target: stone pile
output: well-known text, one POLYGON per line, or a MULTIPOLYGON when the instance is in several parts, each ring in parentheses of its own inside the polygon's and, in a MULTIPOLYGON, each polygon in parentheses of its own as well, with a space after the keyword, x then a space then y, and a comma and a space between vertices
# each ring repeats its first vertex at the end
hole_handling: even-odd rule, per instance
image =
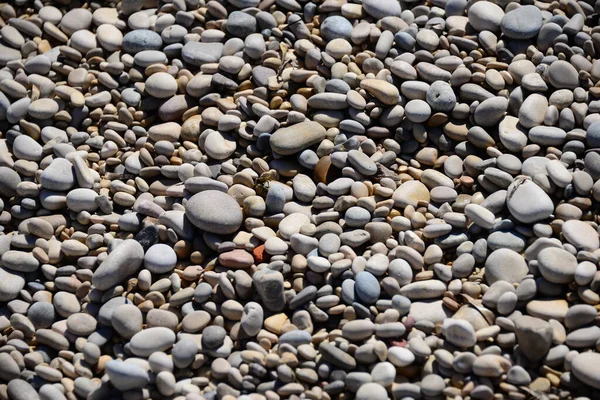
POLYGON ((11 0, 0 7, 0 400, 151 399, 201 400, 356 399, 600 399, 600 242, 598 233, 600 190, 600 2, 565 0, 551 2, 346 0, 123 0, 119 1, 11 0))

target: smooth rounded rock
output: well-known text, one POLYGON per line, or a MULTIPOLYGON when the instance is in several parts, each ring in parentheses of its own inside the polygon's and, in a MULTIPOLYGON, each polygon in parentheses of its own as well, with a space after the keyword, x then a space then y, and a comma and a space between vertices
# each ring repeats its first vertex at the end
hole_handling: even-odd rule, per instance
POLYGON ((193 196, 187 202, 185 206, 186 216, 194 225, 204 231, 219 234, 229 234, 234 232, 239 228, 242 223, 243 217, 242 211, 236 201, 230 196, 220 191, 212 190, 207 190, 193 196))
POLYGON ((112 251, 94 272, 92 278, 92 282, 98 290, 105 290, 121 282, 137 271, 144 259, 144 251, 142 247, 137 241, 129 239, 123 242, 112 251))

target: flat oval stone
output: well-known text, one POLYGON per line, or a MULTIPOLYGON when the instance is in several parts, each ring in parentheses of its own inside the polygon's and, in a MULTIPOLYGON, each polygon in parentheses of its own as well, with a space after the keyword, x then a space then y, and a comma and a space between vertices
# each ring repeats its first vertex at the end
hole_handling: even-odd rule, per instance
POLYGON ((368 305, 375 303, 379 298, 381 290, 379 282, 375 276, 368 272, 364 271, 363 272, 359 272, 355 278, 355 283, 354 288, 359 300, 368 305))
POLYGON ((542 27, 542 13, 538 7, 531 5, 527 5, 518 7, 506 13, 502 19, 501 25, 502 33, 509 38, 514 39, 529 39, 535 37, 542 27))
POLYGON ((369 337, 373 334, 375 330, 375 326, 371 321, 367 319, 357 320, 351 321, 345 324, 342 329, 342 336, 347 339, 355 341, 363 340, 369 337))
POLYGON ((552 85, 553 86, 558 89, 574 89, 579 86, 579 76, 576 68, 567 61, 557 60, 551 64, 547 71, 549 80, 552 85))
POLYGON ((234 268, 247 268, 251 267, 254 263, 254 259, 252 255, 246 251, 241 249, 237 249, 219 254, 219 263, 225 267, 234 268))
POLYGON ((153 31, 145 29, 135 29, 124 35, 122 42, 122 47, 124 51, 132 55, 134 55, 142 51, 149 50, 161 50, 163 42, 161 36, 157 33, 153 31))
POLYGON ((106 363, 106 370, 111 383, 117 389, 121 391, 125 391, 145 388, 149 381, 149 377, 147 372, 144 369, 137 365, 132 363, 128 363, 118 360, 111 360, 106 363))
POLYGON ((523 102, 519 110, 518 115, 519 123, 526 128, 532 128, 536 126, 542 125, 545 117, 548 106, 548 100, 542 95, 535 93, 528 96, 523 102))
POLYGON ((0 378, 6 381, 10 381, 14 379, 18 379, 20 375, 20 370, 19 366, 15 360, 7 353, 0 353, 0 378))
POLYGON ((63 17, 59 25, 60 29, 69 35, 71 35, 77 31, 85 29, 88 29, 91 25, 93 17, 92 13, 88 9, 80 8, 74 8, 66 13, 63 17))
POLYGON ((531 128, 529 132, 529 139, 534 143, 544 146, 557 146, 562 145, 565 141, 567 134, 564 130, 558 127, 544 126, 536 126, 531 128))
POLYGON ((501 23, 504 16, 504 11, 497 5, 491 2, 485 1, 481 2, 476 2, 471 5, 468 10, 468 22, 478 31, 485 31, 498 32, 500 29, 501 23))
POLYGON ((538 268, 544 279, 552 283, 562 284, 566 284, 573 281, 575 272, 578 264, 577 262, 577 258, 567 251, 563 249, 550 247, 539 252, 537 260, 538 262, 538 268))
POLYGON ((389 361, 393 364, 398 367, 403 367, 407 366, 411 364, 415 361, 415 355, 409 349, 397 346, 393 346, 388 349, 387 357, 389 361))
POLYGON ((15 138, 13 144, 13 153, 18 159, 22 159, 32 161, 40 161, 43 157, 43 147, 39 143, 29 136, 25 135, 20 135, 15 138))
POLYGON ((571 369, 576 378, 588 385, 596 389, 600 389, 600 354, 593 352, 586 352, 578 355, 571 361, 571 369))
POLYGON ((569 309, 569 304, 565 300, 559 299, 536 299, 528 302, 526 306, 527 313, 532 316, 546 320, 555 319, 559 321, 563 321, 569 309))
POLYGON ((1 258, 1 262, 4 267, 9 269, 13 271, 22 272, 32 272, 38 269, 39 265, 39 261, 35 258, 33 254, 26 252, 13 250, 9 250, 4 253, 1 258))
POLYGON ((586 348, 593 347, 600 338, 600 327, 596 326, 590 326, 577 329, 569 333, 566 338, 566 344, 571 348, 586 348))
POLYGON ((238 230, 243 221, 243 214, 239 205, 232 197, 225 193, 215 190, 207 190, 194 195, 190 198, 185 205, 186 217, 197 227, 205 231, 217 234, 229 234, 238 230))
POLYGON ((485 354, 478 356, 473 364, 473 371, 476 375, 493 378, 494 377, 498 377, 509 370, 511 366, 511 364, 509 360, 499 355, 491 354, 485 354))
POLYGON ((328 40, 332 40, 338 38, 342 38, 349 39, 353 28, 352 24, 347 19, 341 16, 332 15, 334 16, 329 16, 321 23, 320 30, 323 37, 328 40))
POLYGON ((116 247, 106 258, 95 271, 92 277, 92 284, 99 290, 105 290, 123 281, 136 272, 142 264, 144 257, 144 251, 141 245, 136 240, 128 239, 116 247))
POLYGON ((430 193, 427 187, 422 182, 415 180, 402 183, 395 191, 392 196, 395 206, 404 208, 410 205, 417 208, 419 201, 428 202, 430 201, 430 193))
POLYGON ((379 79, 365 79, 360 82, 360 87, 376 98, 384 104, 389 105, 394 105, 398 103, 399 99, 399 91, 397 87, 386 81, 379 79))
POLYGON ((222 43, 203 43, 190 41, 183 46, 181 53, 183 60, 191 65, 198 67, 208 63, 217 63, 222 55, 224 47, 222 43))
POLYGON ((131 352, 140 357, 147 357, 157 351, 163 351, 172 347, 176 339, 175 333, 171 329, 164 327, 154 327, 152 328, 148 328, 139 332, 132 337, 130 341, 131 352))
POLYGON ((328 361, 334 365, 346 370, 351 370, 356 368, 356 360, 350 355, 334 345, 334 344, 326 342, 322 342, 319 346, 319 350, 323 355, 324 360, 328 361))
POLYGON ((360 173, 366 176, 371 176, 377 174, 377 167, 375 163, 363 152, 356 150, 351 150, 348 154, 348 160, 356 169, 360 173))
POLYGON ((508 187, 507 202, 507 206, 512 215, 520 222, 528 224, 546 219, 554 212, 554 205, 551 198, 547 195, 545 191, 532 181, 528 180, 516 180, 508 187))
POLYGON ((477 341, 475 331, 472 325, 468 321, 459 319, 450 318, 445 320, 442 327, 442 331, 446 339, 451 343, 459 347, 466 348, 474 346, 477 341))
POLYGON ((568 220, 562 226, 562 233, 566 240, 574 246, 579 249, 587 251, 596 251, 600 246, 600 241, 598 233, 591 225, 585 222, 577 220, 568 220))
POLYGON ((402 10, 399 2, 395 0, 385 0, 381 1, 375 0, 365 0, 362 4, 365 11, 370 15, 377 19, 381 19, 388 16, 400 17, 402 10))
POLYGON ((14 379, 9 381, 7 387, 7 393, 10 399, 19 400, 40 400, 40 397, 32 385, 30 385, 27 381, 20 379, 14 379))
POLYGON ((5 302, 11 301, 17 297, 20 291, 24 288, 25 284, 25 280, 22 274, 18 272, 9 270, 4 268, 5 267, 0 267, 0 301, 5 302))
POLYGON ((141 311, 135 306, 131 304, 121 304, 114 308, 110 316, 108 321, 103 321, 108 323, 123 337, 129 339, 142 330, 143 322, 143 317, 141 311))
POLYGON ((96 331, 97 321, 91 315, 84 313, 78 313, 70 315, 67 319, 67 327, 69 331, 79 336, 87 336, 96 331))
POLYGON ((405 286, 400 289, 400 294, 412 300, 425 299, 431 299, 441 297, 446 290, 446 286, 443 282, 436 280, 429 280, 425 281, 415 282, 409 284, 405 286))
POLYGON ((492 212, 481 206, 476 204, 470 204, 465 207, 465 215, 471 219, 475 224, 483 228, 490 229, 494 226, 495 216, 492 212))
POLYGON ((287 332, 280 336, 279 341, 282 344, 288 344, 294 347, 300 346, 304 344, 309 344, 312 338, 309 332, 298 330, 293 330, 288 332, 287 332))
POLYGON ((165 244, 155 244, 146 251, 144 258, 144 267, 153 273, 160 274, 167 273, 173 270, 173 269, 177 263, 177 256, 173 248, 165 244))
POLYGON ((485 278, 489 285, 499 281, 505 281, 509 283, 519 283, 529 272, 525 259, 519 254, 512 250, 503 248, 496 250, 489 255, 485 263, 485 278))
POLYGON ((307 121, 287 127, 278 129, 270 138, 270 144, 274 152, 283 155, 289 155, 297 153, 311 146, 321 142, 325 137, 326 131, 324 127, 318 123, 311 121, 307 121))
POLYGON ((146 80, 145 85, 145 90, 152 96, 156 98, 169 98, 173 96, 177 93, 178 87, 177 82, 174 77, 170 74, 163 72, 159 72, 154 74, 153 74, 146 80))

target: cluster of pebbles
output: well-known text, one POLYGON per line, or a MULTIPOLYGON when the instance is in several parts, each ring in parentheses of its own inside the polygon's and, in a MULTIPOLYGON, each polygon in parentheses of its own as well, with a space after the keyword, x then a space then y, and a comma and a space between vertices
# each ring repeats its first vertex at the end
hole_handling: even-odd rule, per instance
POLYGON ((600 243, 598 234, 600 183, 600 2, 567 0, 554 1, 380 0, 169 0, 73 1, 10 0, 0 6, 0 400, 110 399, 245 400, 411 399, 546 400, 600 398, 600 243))

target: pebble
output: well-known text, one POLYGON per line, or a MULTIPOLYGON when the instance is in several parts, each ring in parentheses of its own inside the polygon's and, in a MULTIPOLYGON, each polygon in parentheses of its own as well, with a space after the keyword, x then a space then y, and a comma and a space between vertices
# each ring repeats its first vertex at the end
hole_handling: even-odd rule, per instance
POLYGON ((452 88, 448 83, 441 81, 434 81, 429 87, 427 91, 426 98, 427 102, 433 110, 444 112, 448 112, 452 110, 455 106, 457 101, 456 96, 452 88))
POLYGON ((331 15, 325 19, 320 27, 321 35, 327 40, 332 40, 338 38, 349 39, 352 33, 353 27, 350 21, 342 16, 331 15))
POLYGON ((578 87, 579 81, 577 70, 569 63, 565 61, 559 60, 551 64, 547 71, 549 80, 552 85, 553 86, 558 89, 574 89, 578 87))
POLYGON ((381 384, 369 382, 361 386, 356 393, 356 400, 383 400, 388 399, 388 395, 385 388, 381 384))
POLYGON ((507 206, 509 211, 518 221, 526 224, 540 221, 549 217, 554 212, 554 205, 551 198, 535 183, 530 180, 514 181, 508 189, 507 200, 507 206))
POLYGON ((177 262, 177 255, 173 249, 173 248, 167 245, 158 243, 152 246, 147 250, 144 256, 144 267, 152 273, 163 274, 172 271, 177 262))
POLYGON ((354 288, 357 296, 359 300, 368 305, 375 303, 379 297, 381 289, 379 283, 375 277, 369 272, 364 271, 357 274, 355 278, 355 283, 354 288))
POLYGON ((18 272, 9 270, 0 266, 0 301, 7 302, 15 299, 18 295, 25 285, 25 280, 22 274, 18 272))
POLYGON ((291 127, 281 128, 274 132, 270 139, 270 147, 277 153, 283 155, 289 155, 297 153, 317 143, 319 143, 325 138, 326 130, 322 125, 311 121, 302 122, 291 127))
POLYGON ((504 15, 504 10, 494 3, 485 1, 483 2, 477 2, 472 4, 468 11, 468 22, 478 31, 484 31, 499 32, 504 15))
POLYGON ((502 33, 509 38, 520 40, 534 38, 540 30, 542 26, 542 12, 537 7, 525 5, 512 10, 506 13, 502 19, 501 24, 502 33))
POLYGON ((118 390, 125 391, 144 388, 149 383, 149 377, 147 372, 141 367, 132 363, 127 363, 115 360, 111 360, 106 363, 107 373, 112 383, 118 390))
POLYGON ((488 257, 485 264, 485 276, 488 283, 492 284, 499 281, 504 281, 510 283, 518 283, 528 274, 529 270, 523 257, 515 251, 508 249, 499 249, 492 252, 488 257))
POLYGON ((154 352, 167 350, 174 344, 176 339, 175 334, 172 330, 165 327, 153 327, 151 328, 147 328, 135 334, 129 342, 132 353, 141 357, 148 357, 154 352))
POLYGON ((162 46, 163 42, 159 34, 151 30, 143 29, 136 29, 129 32, 123 36, 122 45, 123 50, 131 55, 135 55, 143 51, 154 50, 160 50, 162 46))
POLYGON ((399 2, 395 0, 385 0, 379 1, 371 0, 367 0, 362 3, 364 9, 366 13, 377 19, 381 19, 388 16, 393 17, 400 17, 402 10, 399 2))
POLYGON ((271 311, 280 311, 285 307, 284 290, 284 279, 282 274, 277 271, 267 269, 263 269, 253 275, 253 282, 259 295, 261 298, 265 307, 271 311))
POLYGON ((181 54, 184 61, 189 64, 198 67, 208 63, 218 62, 223 53, 223 44, 214 42, 205 43, 195 42, 192 41, 185 44, 181 50, 181 54))
POLYGON ((93 273, 92 280, 94 286, 100 290, 105 290, 123 281, 138 270, 141 265, 144 258, 144 251, 140 244, 134 240, 126 240, 112 251, 98 267, 93 273))
POLYGON ((130 304, 122 304, 115 308, 109 320, 113 328, 123 337, 129 339, 142 330, 143 324, 143 316, 140 309, 130 304))
POLYGON ((574 246, 579 249, 587 251, 596 251, 600 246, 600 239, 596 230, 586 223, 578 220, 568 220, 562 226, 562 233, 567 241, 574 246))
POLYGON ((518 343, 522 343, 521 351, 531 360, 538 360, 545 356, 552 344, 553 333, 551 325, 547 322, 541 319, 528 316, 521 316, 515 320, 515 331, 518 343))
POLYGON ((178 87, 177 82, 173 76, 167 73, 163 72, 159 72, 152 75, 146 80, 145 85, 145 90, 152 96, 156 98, 169 98, 173 96, 177 93, 178 87))
POLYGON ((206 190, 191 197, 185 205, 186 213, 186 217, 197 227, 207 232, 225 234, 234 232, 239 228, 243 221, 243 215, 239 206, 232 197, 220 191, 214 190, 206 190))
POLYGON ((575 256, 565 250, 557 248, 545 248, 538 253, 537 261, 539 270, 542 275, 548 282, 560 284, 570 283, 574 279, 574 275, 578 264, 575 256))
POLYGON ((402 184, 395 190, 392 196, 394 203, 397 207, 405 207, 409 206, 417 207, 421 201, 426 203, 430 201, 430 192, 424 184, 416 180, 409 181, 402 184))
POLYGON ((19 400, 31 399, 32 400, 39 400, 40 398, 34 387, 30 385, 27 381, 20 379, 14 379, 8 382, 7 388, 7 392, 8 396, 12 399, 19 400))
POLYGON ((226 27, 228 32, 232 35, 236 37, 244 38, 249 35, 255 32, 257 23, 256 18, 251 15, 241 11, 233 11, 228 18, 226 27))
POLYGON ((468 321, 457 319, 445 319, 443 325, 442 330, 445 337, 448 341, 456 346, 464 348, 472 347, 477 341, 475 331, 472 326, 468 321))
POLYGON ((388 82, 382 80, 376 79, 363 79, 360 84, 361 88, 365 90, 384 104, 389 105, 393 105, 398 103, 399 99, 399 91, 395 86, 388 82))
POLYGON ((40 177, 40 182, 43 188, 45 189, 57 191, 63 191, 71 189, 76 181, 73 172, 73 164, 64 158, 55 158, 42 173, 40 177))
POLYGON ((600 359, 598 353, 592 352, 587 352, 576 355, 571 362, 571 366, 574 376, 584 383, 596 389, 600 389, 600 374, 598 369, 600 365, 599 363, 600 359))

